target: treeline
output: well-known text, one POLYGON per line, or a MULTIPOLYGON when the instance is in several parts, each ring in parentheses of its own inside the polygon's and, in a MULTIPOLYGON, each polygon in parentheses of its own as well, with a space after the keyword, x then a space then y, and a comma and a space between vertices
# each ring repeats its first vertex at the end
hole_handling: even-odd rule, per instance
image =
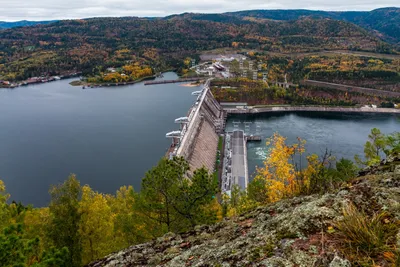
POLYGON ((188 163, 181 158, 176 158, 172 160, 162 159, 157 166, 147 172, 143 179, 140 193, 134 191, 133 187, 121 187, 114 195, 104 194, 94 191, 87 185, 82 186, 73 174, 62 184, 50 188, 51 201, 49 207, 40 208, 26 207, 16 203, 6 204, 9 197, 5 192, 5 185, 0 180, 0 259, 0 265, 5 267, 26 266, 44 267, 81 266, 110 253, 127 247, 131 245, 144 242, 163 235, 168 232, 180 232, 192 229, 198 224, 211 224, 222 218, 221 209, 216 197, 218 190, 217 181, 204 169, 195 170, 190 180, 186 178, 189 170, 188 163))

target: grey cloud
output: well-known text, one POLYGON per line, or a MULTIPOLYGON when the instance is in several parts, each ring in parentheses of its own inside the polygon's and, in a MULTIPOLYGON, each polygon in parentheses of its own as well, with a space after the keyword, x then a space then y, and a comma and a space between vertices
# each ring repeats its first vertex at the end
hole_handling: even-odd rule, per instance
POLYGON ((365 0, 305 0, 301 1, 287 0, 274 1, 256 0, 196 0, 128 0, 22 0, 0 0, 0 20, 10 21, 23 20, 35 20, 70 19, 107 16, 163 16, 186 12, 217 13, 231 11, 255 9, 295 9, 299 8, 319 10, 370 10, 376 8, 387 6, 394 6, 398 5, 398 0, 385 0, 381 1, 365 0))

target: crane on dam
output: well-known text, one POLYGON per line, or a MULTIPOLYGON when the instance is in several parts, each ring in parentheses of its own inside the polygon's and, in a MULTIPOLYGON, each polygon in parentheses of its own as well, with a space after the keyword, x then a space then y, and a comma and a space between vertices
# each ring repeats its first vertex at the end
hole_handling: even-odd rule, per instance
POLYGON ((187 117, 182 117, 175 119, 175 123, 180 124, 187 124, 189 122, 189 118, 187 117))
POLYGON ((176 152, 175 151, 178 146, 179 146, 181 138, 181 131, 172 131, 166 134, 166 138, 170 138, 172 139, 172 143, 169 149, 167 155, 168 153, 168 158, 171 159, 173 158, 176 152))
POLYGON ((192 95, 195 96, 200 96, 201 95, 203 91, 202 90, 200 91, 196 91, 192 92, 192 95))

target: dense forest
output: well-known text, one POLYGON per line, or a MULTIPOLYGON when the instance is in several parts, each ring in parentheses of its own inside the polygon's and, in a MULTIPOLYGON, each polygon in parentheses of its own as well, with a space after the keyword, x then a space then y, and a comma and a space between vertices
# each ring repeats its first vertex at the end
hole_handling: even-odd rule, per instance
POLYGON ((352 23, 326 18, 314 18, 306 17, 288 21, 261 20, 219 15, 228 18, 216 22, 212 14, 210 20, 199 18, 194 15, 183 15, 160 19, 152 19, 128 17, 120 18, 98 18, 79 20, 66 20, 44 25, 8 29, 0 31, 0 79, 14 81, 23 80, 34 76, 62 74, 66 72, 81 72, 87 76, 98 74, 108 67, 121 67, 129 63, 136 63, 150 67, 156 72, 170 68, 180 68, 185 57, 190 56, 194 57, 202 51, 219 48, 252 49, 276 52, 307 52, 327 50, 359 50, 377 52, 396 53, 397 48, 372 35, 366 30, 352 23), (120 50, 129 52, 120 54, 120 50))

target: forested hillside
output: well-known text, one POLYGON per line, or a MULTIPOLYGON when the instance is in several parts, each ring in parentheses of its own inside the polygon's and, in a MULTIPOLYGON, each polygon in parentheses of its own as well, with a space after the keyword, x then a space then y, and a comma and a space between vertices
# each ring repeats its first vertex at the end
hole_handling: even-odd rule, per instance
POLYGON ((129 17, 121 18, 100 18, 59 21, 51 24, 9 29, 0 31, 0 79, 15 81, 50 73, 54 75, 67 71, 82 71, 84 75, 96 74, 108 67, 119 67, 131 62, 150 66, 157 71, 173 67, 179 67, 184 57, 196 55, 201 51, 225 47, 241 48, 280 52, 303 52, 340 49, 386 52, 394 52, 393 48, 354 24, 330 19, 301 18, 297 20, 285 21, 236 19, 226 15, 188 15, 174 16, 164 19, 149 19, 129 17))
POLYGON ((351 11, 343 12, 323 11, 301 10, 255 10, 226 13, 226 15, 241 17, 252 17, 262 19, 285 20, 297 20, 303 17, 320 18, 328 18, 350 22, 370 30, 376 31, 377 35, 382 37, 386 40, 395 43, 400 43, 400 8, 392 7, 382 8, 369 11, 351 11))

